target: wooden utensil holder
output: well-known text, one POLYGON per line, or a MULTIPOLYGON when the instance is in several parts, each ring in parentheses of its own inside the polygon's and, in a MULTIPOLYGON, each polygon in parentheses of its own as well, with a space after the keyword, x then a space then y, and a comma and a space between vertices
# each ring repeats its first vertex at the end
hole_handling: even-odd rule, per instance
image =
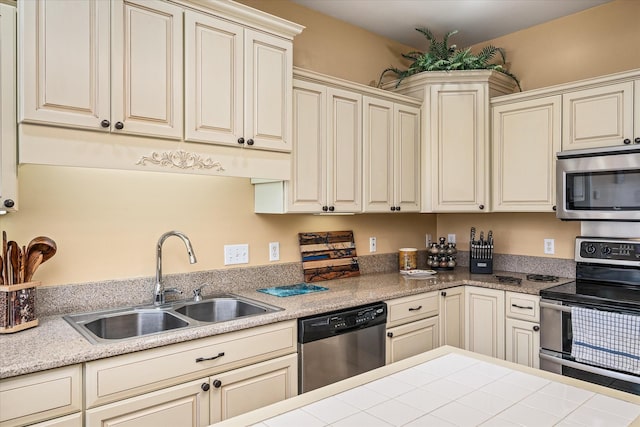
POLYGON ((36 287, 40 285, 40 280, 12 285, 4 286, 0 286, 0 333, 13 333, 39 325, 35 310, 36 287))

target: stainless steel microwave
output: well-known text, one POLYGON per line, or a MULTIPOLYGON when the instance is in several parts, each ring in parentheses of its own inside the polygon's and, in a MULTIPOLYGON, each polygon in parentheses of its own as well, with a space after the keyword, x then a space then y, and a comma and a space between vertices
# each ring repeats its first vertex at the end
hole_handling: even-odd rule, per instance
POLYGON ((640 221, 640 146, 628 146, 630 147, 603 148, 588 150, 575 150, 558 153, 556 166, 557 204, 557 217, 563 220, 600 221, 640 221))

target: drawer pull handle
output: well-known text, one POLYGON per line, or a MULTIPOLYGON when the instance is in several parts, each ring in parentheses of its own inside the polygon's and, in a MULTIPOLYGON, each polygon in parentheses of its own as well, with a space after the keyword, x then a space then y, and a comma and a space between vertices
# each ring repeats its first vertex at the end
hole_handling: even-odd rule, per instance
POLYGON ((412 311, 417 311, 421 309, 422 307, 422 305, 421 305, 416 308, 410 308, 407 310, 412 311))
POLYGON ((533 307, 529 306, 521 306, 516 304, 512 304, 512 308, 513 307, 521 309, 533 310, 533 307))
POLYGON ((217 356, 209 357, 208 358, 200 357, 195 360, 196 362, 196 363, 205 361, 212 360, 216 359, 225 355, 225 353, 224 352, 220 352, 217 356))

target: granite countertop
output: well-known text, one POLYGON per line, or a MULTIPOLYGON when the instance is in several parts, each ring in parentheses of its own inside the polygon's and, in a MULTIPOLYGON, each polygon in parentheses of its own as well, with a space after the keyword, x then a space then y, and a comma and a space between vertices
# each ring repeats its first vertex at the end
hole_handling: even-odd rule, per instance
POLYGON ((537 295, 543 289, 574 280, 569 278, 560 278, 557 282, 547 283, 526 281, 526 273, 496 272, 492 275, 471 274, 464 268, 441 272, 424 279, 408 278, 398 272, 363 275, 357 277, 327 281, 319 283, 330 290, 320 292, 282 298, 264 294, 255 290, 238 290, 236 294, 283 308, 278 312, 220 323, 174 331, 106 344, 92 344, 83 337, 60 316, 41 317, 39 326, 13 334, 0 335, 0 378, 5 378, 157 347, 263 325, 374 302, 386 300, 463 285, 470 285, 537 295), (505 275, 521 278, 523 283, 516 285, 499 283, 495 275, 505 275))
POLYGON ((218 423, 215 427, 240 426, 269 427, 284 426, 335 427, 360 426, 449 426, 460 425, 507 426, 526 425, 539 427, 550 426, 640 426, 640 400, 637 396, 544 371, 523 366, 448 346, 444 346, 433 350, 329 385, 218 423))

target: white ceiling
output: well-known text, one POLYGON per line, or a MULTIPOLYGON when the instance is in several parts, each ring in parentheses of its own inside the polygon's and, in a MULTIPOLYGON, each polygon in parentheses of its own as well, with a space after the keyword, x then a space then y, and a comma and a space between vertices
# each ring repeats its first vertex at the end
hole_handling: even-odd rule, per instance
POLYGON ((420 50, 426 50, 428 45, 424 36, 415 30, 416 27, 427 27, 439 39, 450 30, 459 30, 458 34, 451 37, 450 44, 455 44, 460 48, 488 40, 605 3, 612 0, 293 0, 294 2, 420 50))

